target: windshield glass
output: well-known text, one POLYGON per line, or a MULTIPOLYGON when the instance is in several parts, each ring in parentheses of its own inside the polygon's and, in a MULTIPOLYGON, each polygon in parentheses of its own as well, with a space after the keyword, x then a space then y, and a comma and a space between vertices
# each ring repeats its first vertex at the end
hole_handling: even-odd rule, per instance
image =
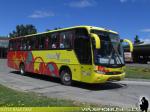
POLYGON ((123 66, 124 64, 124 57, 122 43, 120 41, 119 35, 114 33, 106 32, 104 32, 96 30, 92 30, 91 33, 94 33, 98 35, 101 41, 101 48, 99 49, 94 49, 94 60, 96 65, 101 65, 111 67, 116 67, 123 66))

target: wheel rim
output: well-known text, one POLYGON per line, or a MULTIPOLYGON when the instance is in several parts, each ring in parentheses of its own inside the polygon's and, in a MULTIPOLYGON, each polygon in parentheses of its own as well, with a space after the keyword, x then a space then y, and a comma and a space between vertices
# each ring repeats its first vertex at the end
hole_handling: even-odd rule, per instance
POLYGON ((71 78, 69 74, 67 73, 65 73, 63 77, 63 78, 65 82, 69 82, 71 78))
POLYGON ((21 74, 24 74, 24 69, 22 65, 20 69, 21 74))

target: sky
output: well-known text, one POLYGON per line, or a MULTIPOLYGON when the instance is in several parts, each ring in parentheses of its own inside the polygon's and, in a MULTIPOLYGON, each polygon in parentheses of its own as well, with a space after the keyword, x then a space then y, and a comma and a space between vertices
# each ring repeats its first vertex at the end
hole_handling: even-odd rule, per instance
POLYGON ((21 24, 33 24, 38 30, 38 32, 43 32, 47 30, 45 29, 52 29, 58 27, 63 27, 61 28, 79 25, 89 25, 93 26, 102 27, 113 30, 119 32, 121 38, 125 38, 129 39, 134 40, 135 35, 138 35, 141 40, 147 42, 145 43, 150 43, 150 0, 0 0, 0 36, 6 36, 15 29, 16 25, 21 24))

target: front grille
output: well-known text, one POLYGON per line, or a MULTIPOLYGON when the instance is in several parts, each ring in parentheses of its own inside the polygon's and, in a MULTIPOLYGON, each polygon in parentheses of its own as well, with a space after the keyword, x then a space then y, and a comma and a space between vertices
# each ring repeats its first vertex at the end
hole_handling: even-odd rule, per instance
POLYGON ((106 75, 115 75, 122 74, 122 72, 107 72, 106 75))

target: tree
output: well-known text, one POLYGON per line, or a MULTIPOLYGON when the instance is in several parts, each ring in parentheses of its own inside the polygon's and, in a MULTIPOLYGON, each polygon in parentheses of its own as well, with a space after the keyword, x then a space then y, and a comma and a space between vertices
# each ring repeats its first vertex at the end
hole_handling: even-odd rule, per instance
POLYGON ((7 36, 0 36, 0 38, 7 38, 7 36))
POLYGON ((57 27, 55 28, 54 29, 54 30, 63 29, 61 27, 57 27))
MULTIPOLYGON (((53 29, 52 30, 54 30, 63 29, 61 27, 57 27, 53 29)), ((50 30, 52 29, 46 29, 46 31, 52 31, 50 30)))
POLYGON ((138 44, 141 43, 141 42, 138 35, 136 35, 134 39, 134 44, 138 44))
POLYGON ((15 30, 14 30, 10 33, 9 34, 10 37, 16 37, 23 36, 31 34, 37 33, 37 29, 35 28, 36 27, 31 24, 23 25, 22 23, 21 25, 17 25, 15 30))
POLYGON ((46 31, 52 31, 50 29, 46 29, 46 31))

